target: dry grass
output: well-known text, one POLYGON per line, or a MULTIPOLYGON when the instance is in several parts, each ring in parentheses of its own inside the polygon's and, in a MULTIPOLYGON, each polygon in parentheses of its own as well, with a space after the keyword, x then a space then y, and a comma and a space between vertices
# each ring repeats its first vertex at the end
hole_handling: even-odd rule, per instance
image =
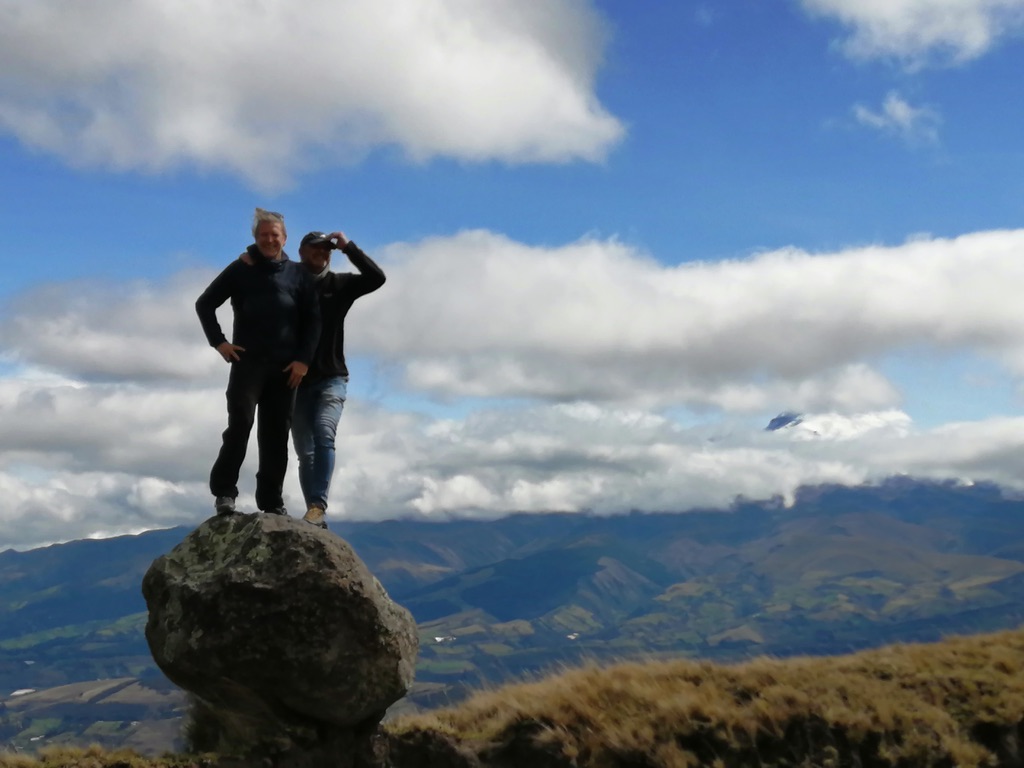
MULTIPOLYGON (((596 768, 794 767, 939 768, 1024 765, 1024 629, 926 644, 898 645, 841 657, 753 660, 733 667, 685 660, 580 667, 536 682, 510 685, 479 693, 459 706, 399 719, 388 725, 394 768, 413 766, 461 767, 596 768)), ((127 752, 57 748, 42 750, 36 758, 0 754, 0 768, 174 768, 216 765, 216 760, 169 756, 155 761, 127 752)))
POLYGON ((400 740, 430 732, 476 754, 484 764, 531 764, 578 766, 783 766, 975 766, 1007 764, 1022 757, 1018 743, 1024 733, 1024 629, 923 645, 899 645, 843 657, 756 660, 731 667, 683 660, 582 667, 538 682, 514 685, 479 694, 459 706, 398 720, 390 729, 400 740))

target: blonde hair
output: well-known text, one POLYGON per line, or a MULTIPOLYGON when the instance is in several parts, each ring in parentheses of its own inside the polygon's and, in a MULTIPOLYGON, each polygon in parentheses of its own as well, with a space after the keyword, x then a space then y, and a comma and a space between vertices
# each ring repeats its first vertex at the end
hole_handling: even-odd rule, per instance
POLYGON ((280 224, 283 232, 286 237, 287 233, 283 214, 256 207, 252 225, 252 231, 253 237, 255 237, 259 224, 263 222, 270 222, 280 224))

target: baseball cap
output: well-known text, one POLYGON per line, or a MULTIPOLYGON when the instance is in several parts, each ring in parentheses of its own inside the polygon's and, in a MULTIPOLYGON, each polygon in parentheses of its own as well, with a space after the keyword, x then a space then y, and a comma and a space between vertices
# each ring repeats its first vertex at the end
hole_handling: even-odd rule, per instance
POLYGON ((327 245, 333 247, 334 243, 330 239, 328 235, 319 231, 313 231, 306 234, 302 239, 299 247, 327 245))

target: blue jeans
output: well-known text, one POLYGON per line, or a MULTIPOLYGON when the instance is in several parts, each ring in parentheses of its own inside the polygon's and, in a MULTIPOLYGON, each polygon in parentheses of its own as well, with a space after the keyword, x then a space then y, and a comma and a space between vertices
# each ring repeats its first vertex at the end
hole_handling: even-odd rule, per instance
POLYGON ((335 440, 337 428, 346 400, 348 377, 337 376, 304 383, 298 388, 292 423, 292 436, 298 463, 300 485, 307 506, 316 505, 326 510, 328 493, 335 465, 335 440))

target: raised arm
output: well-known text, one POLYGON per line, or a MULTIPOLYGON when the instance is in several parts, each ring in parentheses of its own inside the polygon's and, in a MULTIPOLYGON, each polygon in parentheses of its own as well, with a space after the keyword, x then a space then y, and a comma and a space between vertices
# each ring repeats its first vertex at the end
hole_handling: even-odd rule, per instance
POLYGON ((336 240, 338 246, 346 255, 358 272, 350 281, 351 288, 356 295, 363 295, 379 289, 386 281, 386 277, 379 265, 341 232, 337 231, 330 234, 330 238, 336 240))

